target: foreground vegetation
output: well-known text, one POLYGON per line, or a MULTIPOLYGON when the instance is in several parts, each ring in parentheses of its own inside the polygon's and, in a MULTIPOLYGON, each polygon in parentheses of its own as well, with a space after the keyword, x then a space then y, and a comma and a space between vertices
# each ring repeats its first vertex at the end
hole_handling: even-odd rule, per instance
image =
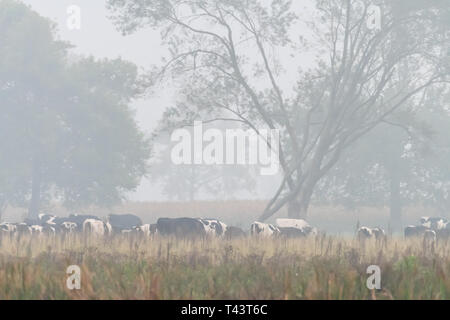
POLYGON ((15 239, 3 238, 0 247, 0 299, 450 299, 450 269, 449 244, 444 240, 435 245, 416 241, 392 238, 385 241, 360 243, 353 239, 338 238, 321 235, 314 238, 299 240, 265 239, 214 240, 136 239, 117 237, 106 239, 88 239, 81 236, 33 239, 29 238, 15 239), (371 264, 380 265, 382 289, 373 291, 366 288, 366 268, 371 264), (66 287, 66 268, 73 264, 81 266, 81 289, 69 291, 66 287))

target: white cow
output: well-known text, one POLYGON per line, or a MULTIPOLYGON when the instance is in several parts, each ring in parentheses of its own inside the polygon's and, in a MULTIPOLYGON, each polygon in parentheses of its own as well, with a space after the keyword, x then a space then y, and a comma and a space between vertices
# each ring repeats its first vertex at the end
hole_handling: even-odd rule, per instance
POLYGON ((303 234, 308 235, 313 234, 317 234, 317 229, 310 226, 309 223, 302 219, 301 219, 280 218, 276 219, 277 228, 292 228, 301 230, 303 234))
POLYGON ((83 224, 83 232, 94 235, 101 236, 107 235, 112 233, 112 228, 110 224, 106 223, 101 220, 93 219, 86 219, 83 224))

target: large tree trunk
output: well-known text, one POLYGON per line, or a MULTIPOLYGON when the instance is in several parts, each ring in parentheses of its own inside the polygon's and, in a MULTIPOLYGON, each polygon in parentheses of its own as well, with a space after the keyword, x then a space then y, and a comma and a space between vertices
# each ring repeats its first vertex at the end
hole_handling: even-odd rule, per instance
POLYGON ((0 222, 1 224, 2 220, 3 213, 6 207, 6 201, 0 200, 0 222))
POLYGON ((39 214, 41 197, 41 167, 39 159, 35 156, 33 160, 32 175, 32 191, 30 203, 29 205, 28 216, 29 219, 37 219, 39 214))
POLYGON ((315 187, 317 183, 318 179, 316 175, 313 176, 306 180, 301 189, 299 195, 288 203, 288 214, 289 218, 302 219, 306 220, 309 207, 312 195, 315 187))
POLYGON ((402 228, 402 201, 400 191, 400 178, 398 173, 394 170, 391 174, 390 187, 390 227, 393 232, 401 232, 402 228))

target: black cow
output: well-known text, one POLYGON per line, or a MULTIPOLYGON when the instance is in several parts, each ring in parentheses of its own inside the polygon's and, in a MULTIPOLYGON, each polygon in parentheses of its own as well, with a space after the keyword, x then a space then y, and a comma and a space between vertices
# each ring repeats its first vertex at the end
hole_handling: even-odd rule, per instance
POLYGON ((203 224, 198 219, 188 218, 159 218, 157 221, 157 229, 159 234, 165 236, 174 236, 182 238, 202 237, 207 235, 203 224))
POLYGON ((278 227, 278 228, 280 232, 279 236, 287 238, 298 238, 305 237, 309 234, 308 233, 301 229, 293 227, 278 227))
POLYGON ((15 225, 16 227, 16 231, 18 235, 31 235, 32 233, 32 231, 30 227, 25 223, 16 223, 15 225))
POLYGON ((410 237, 414 237, 423 236, 426 231, 430 229, 429 228, 425 226, 421 225, 418 226, 410 225, 404 228, 404 235, 406 238, 410 237))
POLYGON ((114 232, 121 233, 122 230, 131 230, 134 228, 132 227, 141 226, 142 224, 142 220, 138 217, 136 215, 130 214, 110 214, 108 217, 108 221, 111 226, 112 227, 114 232))
POLYGON ((234 239, 238 238, 245 237, 246 234, 245 233, 241 228, 233 226, 227 226, 225 233, 225 238, 228 239, 234 239))

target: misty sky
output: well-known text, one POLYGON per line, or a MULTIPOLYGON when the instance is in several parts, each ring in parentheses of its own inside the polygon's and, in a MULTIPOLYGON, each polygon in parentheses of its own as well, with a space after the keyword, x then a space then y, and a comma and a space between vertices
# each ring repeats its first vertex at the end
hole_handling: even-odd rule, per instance
MULTIPOLYGON (((66 40, 76 46, 72 51, 74 54, 92 55, 98 58, 115 58, 120 57, 133 62, 143 69, 147 69, 153 65, 160 65, 161 59, 165 53, 160 41, 159 32, 151 29, 144 29, 127 36, 122 36, 115 28, 112 22, 108 17, 109 13, 105 6, 106 0, 60 0, 56 1, 22 0, 41 15, 48 18, 57 23, 58 34, 62 40, 66 40), (81 30, 69 30, 67 26, 68 15, 67 10, 72 4, 81 7, 81 30)), ((145 133, 149 134, 153 131, 165 108, 174 102, 174 93, 166 89, 134 103, 133 106, 136 110, 136 117, 137 121, 145 133)), ((292 88, 298 76, 297 69, 291 66, 295 64, 305 66, 311 66, 314 54, 302 51, 302 53, 293 55, 285 52, 277 53, 278 58, 290 66, 283 74, 284 78, 279 80, 284 88, 292 88)), ((129 195, 129 200, 144 201, 162 200, 162 196, 159 188, 149 181, 144 179, 137 191, 129 195)), ((267 197, 271 195, 274 184, 273 178, 268 177, 260 180, 255 194, 257 198, 267 197)), ((309 0, 294 3, 299 15, 308 15, 309 0)), ((248 197, 245 193, 241 196, 248 197)), ((301 30, 295 30, 296 34, 301 30)))
MULTIPOLYGON (((58 34, 62 40, 66 40, 76 46, 72 51, 77 54, 92 55, 98 58, 115 58, 119 56, 136 64, 140 67, 146 68, 159 63, 164 51, 161 47, 159 33, 149 29, 140 31, 125 37, 120 34, 108 18, 108 12, 105 6, 105 0, 61 0, 55 1, 23 0, 24 3, 28 4, 41 15, 49 18, 58 24, 58 34), (69 30, 66 25, 68 15, 66 11, 70 5, 78 5, 81 9, 81 30, 69 30)), ((142 129, 148 134, 154 129, 165 107, 169 105, 172 97, 168 90, 134 103, 137 120, 142 129)), ((149 181, 143 181, 137 192, 130 195, 131 200, 153 200, 161 198, 157 188, 151 188, 149 181)))

